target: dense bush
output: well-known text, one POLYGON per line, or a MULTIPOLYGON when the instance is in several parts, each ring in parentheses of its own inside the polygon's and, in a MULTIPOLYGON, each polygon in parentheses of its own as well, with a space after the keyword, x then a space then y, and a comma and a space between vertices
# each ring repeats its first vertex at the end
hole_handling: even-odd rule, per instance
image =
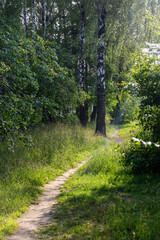
POLYGON ((150 173, 160 173, 160 148, 156 147, 155 146, 154 144, 145 146, 143 145, 139 142, 134 142, 127 145, 126 145, 121 149, 122 153, 122 160, 123 164, 127 167, 127 169, 135 174, 150 173))
POLYGON ((58 62, 56 51, 56 47, 54 43, 46 42, 41 38, 37 36, 35 41, 26 38, 14 28, 9 27, 6 23, 2 22, 0 30, 0 110, 0 135, 3 136, 9 133, 14 134, 19 132, 19 130, 24 130, 41 122, 60 120, 66 119, 67 120, 74 119, 76 110, 77 102, 83 100, 77 85, 71 71, 66 68, 62 68, 58 62))
POLYGON ((143 138, 144 140, 148 140, 156 142, 160 142, 160 112, 159 108, 160 102, 160 64, 156 59, 145 56, 139 56, 135 59, 136 63, 134 67, 131 71, 131 80, 134 82, 135 90, 140 98, 141 100, 139 115, 140 124, 142 125, 143 134, 143 138))

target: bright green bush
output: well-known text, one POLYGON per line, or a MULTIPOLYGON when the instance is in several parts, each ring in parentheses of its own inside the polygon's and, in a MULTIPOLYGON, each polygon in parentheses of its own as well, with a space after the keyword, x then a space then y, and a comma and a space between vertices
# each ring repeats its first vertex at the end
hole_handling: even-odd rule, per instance
POLYGON ((160 153, 160 148, 157 147, 156 148, 154 144, 145 146, 143 145, 139 142, 134 142, 127 145, 126 145, 121 149, 122 153, 122 157, 121 158, 123 163, 129 171, 133 172, 134 174, 151 173, 160 173, 160 157, 159 159, 160 153))
POLYGON ((139 56, 135 59, 136 63, 134 67, 131 71, 131 79, 134 83, 135 87, 135 90, 140 98, 141 99, 139 115, 138 117, 144 134, 142 134, 143 139, 155 142, 159 142, 160 140, 160 112, 159 108, 160 104, 160 66, 159 62, 156 61, 156 59, 145 56, 139 56), (146 132, 148 133, 146 136, 146 132))

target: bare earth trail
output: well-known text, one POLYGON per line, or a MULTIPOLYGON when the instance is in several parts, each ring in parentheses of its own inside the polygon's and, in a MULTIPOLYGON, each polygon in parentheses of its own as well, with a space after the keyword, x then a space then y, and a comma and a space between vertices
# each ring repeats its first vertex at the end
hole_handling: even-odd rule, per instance
MULTIPOLYGON (((63 186, 67 179, 89 160, 89 158, 76 166, 78 167, 69 170, 63 174, 64 175, 58 177, 53 181, 52 181, 48 184, 45 185, 43 194, 42 194, 36 202, 38 203, 36 204, 32 204, 24 214, 18 220, 19 229, 14 234, 7 238, 7 240, 34 240, 33 233, 40 227, 49 224, 53 220, 56 206, 57 202, 57 197, 60 193, 60 190, 63 186)), ((112 136, 116 139, 110 138, 107 139, 112 140, 113 140, 118 143, 122 143, 124 140, 118 136, 118 132, 119 132, 118 126, 117 125, 116 130, 116 132, 112 136)))
POLYGON ((76 168, 71 169, 66 172, 61 176, 58 177, 53 181, 48 184, 44 187, 44 191, 43 193, 36 202, 39 204, 32 204, 24 214, 19 218, 18 223, 19 227, 15 234, 14 234, 7 238, 7 240, 34 240, 33 236, 32 236, 34 232, 35 231, 41 226, 46 225, 52 221, 54 217, 55 208, 57 203, 57 197, 60 193, 60 189, 61 189, 68 178, 73 174, 83 165, 89 160, 87 158, 86 160, 79 164, 78 164, 76 168))
POLYGON ((118 126, 115 127, 116 131, 112 136, 115 138, 109 138, 107 139, 112 140, 116 142, 116 143, 120 143, 124 142, 124 139, 123 139, 118 136, 119 130, 118 126))
POLYGON ((124 142, 124 139, 123 139, 118 136, 119 130, 118 126, 116 126, 116 131, 113 135, 113 137, 117 138, 115 139, 116 143, 120 143, 124 142))

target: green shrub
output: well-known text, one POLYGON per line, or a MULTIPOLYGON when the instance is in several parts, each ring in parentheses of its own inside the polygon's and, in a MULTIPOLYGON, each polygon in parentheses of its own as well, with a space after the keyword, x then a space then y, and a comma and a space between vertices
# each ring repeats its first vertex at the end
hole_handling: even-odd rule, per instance
POLYGON ((131 79, 133 82, 135 86, 135 93, 136 91, 138 96, 141 100, 138 118, 142 127, 144 135, 143 138, 144 140, 147 131, 149 134, 149 139, 150 141, 159 142, 160 140, 160 107, 159 109, 160 103, 160 83, 159 79, 160 75, 160 65, 158 60, 157 63, 155 58, 151 58, 147 56, 140 56, 139 53, 137 57, 135 60, 136 63, 133 69, 131 69, 130 74, 131 79))
POLYGON ((160 173, 160 148, 156 147, 155 146, 154 144, 145 146, 140 143, 141 142, 137 142, 135 143, 131 143, 128 145, 122 148, 122 160, 124 164, 127 168, 129 170, 136 174, 149 173, 160 173))

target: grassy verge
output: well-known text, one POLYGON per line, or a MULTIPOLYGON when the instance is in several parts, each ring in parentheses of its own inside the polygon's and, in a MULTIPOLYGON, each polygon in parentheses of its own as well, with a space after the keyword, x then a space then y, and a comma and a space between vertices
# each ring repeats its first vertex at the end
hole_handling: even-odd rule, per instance
POLYGON ((55 177, 68 169, 77 165, 77 163, 85 159, 95 149, 99 147, 99 143, 103 142, 102 138, 98 137, 98 141, 94 136, 94 131, 87 129, 86 130, 78 126, 68 127, 62 124, 58 124, 54 125, 42 126, 27 136, 20 135, 16 142, 11 139, 10 143, 6 142, 3 142, 0 147, 0 239, 5 239, 6 235, 11 233, 16 229, 17 225, 16 220, 26 209, 40 194, 43 185, 51 180, 55 179, 55 177))
MULTIPOLYGON (((82 239, 91 239, 96 240, 100 239, 123 240, 156 240, 160 239, 160 178, 157 174, 156 176, 142 175, 136 176, 127 172, 126 168, 121 164, 121 154, 119 150, 120 146, 108 141, 107 145, 103 145, 95 152, 94 157, 71 178, 65 185, 59 198, 59 204, 56 213, 56 219, 47 227, 42 229, 38 234, 38 239, 53 240, 71 239, 75 240, 82 239)), ((123 134, 128 136, 127 129, 125 134, 123 127, 123 134)))
POLYGON ((137 135, 135 134, 139 131, 138 127, 138 123, 135 121, 130 123, 119 125, 119 135, 118 133, 119 137, 120 137, 126 140, 130 140, 131 136, 137 135))
POLYGON ((112 124, 110 124, 106 126, 106 129, 107 137, 112 138, 114 138, 113 135, 115 133, 116 129, 116 125, 112 124))

